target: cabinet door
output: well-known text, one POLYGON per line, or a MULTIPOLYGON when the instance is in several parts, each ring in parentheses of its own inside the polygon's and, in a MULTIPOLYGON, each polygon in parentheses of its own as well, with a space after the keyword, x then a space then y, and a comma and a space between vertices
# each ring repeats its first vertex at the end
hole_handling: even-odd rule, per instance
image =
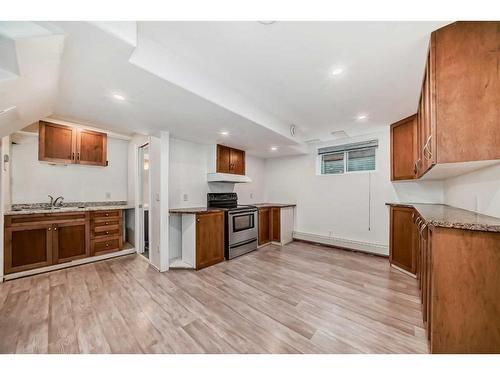
POLYGON ((271 238, 271 229, 270 231, 271 223, 270 217, 271 213, 271 208, 261 208, 258 210, 259 222, 259 245, 263 245, 270 242, 271 238))
POLYGON ((83 129, 78 129, 77 136, 77 149, 76 162, 80 164, 88 165, 107 166, 107 134, 83 129))
POLYGON ((213 213, 196 214, 196 269, 204 268, 223 261, 224 259, 224 212, 217 212, 213 213))
POLYGON ((271 211, 272 227, 272 241, 275 242, 281 242, 281 209, 277 207, 273 207, 271 211))
POLYGON ((76 131, 75 129, 67 126, 41 121, 39 123, 39 160, 58 163, 75 163, 76 131))
POLYGON ((245 175, 245 151, 234 149, 230 149, 230 173, 241 175, 245 175))
POLYGON ((217 153, 216 172, 219 173, 230 173, 230 148, 225 146, 219 145, 217 145, 217 153))
POLYGON ((416 178, 416 162, 418 153, 417 146, 417 122, 416 115, 413 115, 398 122, 391 125, 391 180, 406 180, 416 178))
POLYGON ((50 265, 52 264, 52 224, 34 224, 32 225, 26 225, 18 227, 5 228, 5 257, 4 270, 6 274, 23 271, 50 265))
POLYGON ((84 221, 78 221, 76 222, 64 223, 58 224, 53 226, 53 244, 52 242, 53 250, 53 263, 61 263, 77 259, 84 258, 89 256, 89 225, 84 221))
POLYGON ((401 207, 391 206, 390 239, 390 262, 396 266, 401 268, 411 273, 415 273, 415 259, 413 245, 414 238, 413 237, 413 224, 412 220, 413 208, 401 207))

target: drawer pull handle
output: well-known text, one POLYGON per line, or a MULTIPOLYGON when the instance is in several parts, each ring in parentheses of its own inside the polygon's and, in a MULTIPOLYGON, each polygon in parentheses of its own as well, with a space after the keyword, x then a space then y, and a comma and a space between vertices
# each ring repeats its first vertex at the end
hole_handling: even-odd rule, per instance
POLYGON ((104 215, 107 217, 110 215, 107 213, 104 215))
POLYGON ((48 230, 49 231, 51 231, 53 229, 49 227, 48 230))
POLYGON ((107 234, 109 234, 109 231, 104 232, 107 234))
POLYGON ((57 231, 57 228, 55 226, 54 231, 57 231))
POLYGON ((109 244, 107 243, 104 245, 107 247, 109 247, 109 244))
POLYGON ((110 223, 106 222, 105 221, 105 225, 108 225, 110 223))

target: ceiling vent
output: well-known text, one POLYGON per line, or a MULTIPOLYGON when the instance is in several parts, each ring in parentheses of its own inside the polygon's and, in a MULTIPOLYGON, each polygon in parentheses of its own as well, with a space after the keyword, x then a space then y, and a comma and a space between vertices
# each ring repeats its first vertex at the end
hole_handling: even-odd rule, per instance
POLYGON ((343 130, 339 130, 341 131, 335 131, 330 134, 335 138, 333 139, 339 139, 348 137, 348 134, 343 130))

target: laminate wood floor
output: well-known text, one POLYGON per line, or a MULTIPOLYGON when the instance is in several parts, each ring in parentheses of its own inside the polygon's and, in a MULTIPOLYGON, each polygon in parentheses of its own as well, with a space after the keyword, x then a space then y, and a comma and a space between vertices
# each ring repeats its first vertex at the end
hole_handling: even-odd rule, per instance
POLYGON ((5 353, 428 353, 423 325, 416 280, 389 267, 388 259, 298 242, 282 247, 268 246, 250 254, 199 271, 174 270, 164 273, 156 272, 141 255, 131 255, 7 282, 0 284, 0 352, 5 353))

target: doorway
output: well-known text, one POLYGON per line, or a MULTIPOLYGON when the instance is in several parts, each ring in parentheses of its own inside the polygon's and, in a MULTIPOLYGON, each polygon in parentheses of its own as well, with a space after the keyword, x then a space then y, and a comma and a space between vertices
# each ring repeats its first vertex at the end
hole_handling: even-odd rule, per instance
POLYGON ((138 148, 138 190, 139 238, 138 252, 149 260, 150 260, 150 196, 150 175, 149 171, 150 159, 150 152, 149 143, 147 143, 138 148))

